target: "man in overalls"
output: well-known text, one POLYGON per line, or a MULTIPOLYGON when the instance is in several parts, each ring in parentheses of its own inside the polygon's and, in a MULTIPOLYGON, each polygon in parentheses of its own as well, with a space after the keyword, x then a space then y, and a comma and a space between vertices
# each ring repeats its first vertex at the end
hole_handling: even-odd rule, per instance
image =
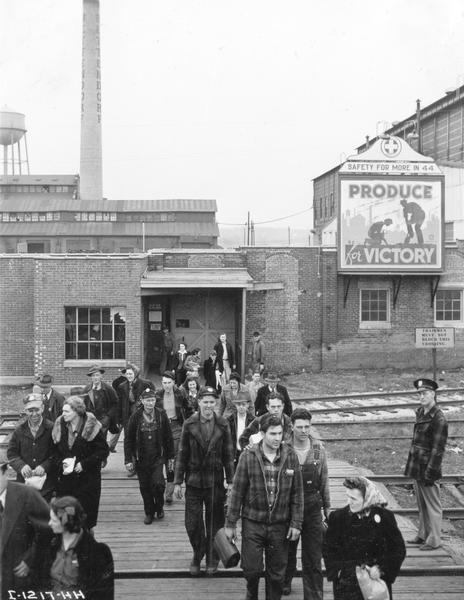
MULTIPOLYGON (((303 408, 296 408, 291 415, 292 429, 292 437, 288 442, 297 454, 303 479, 304 509, 303 523, 301 532, 302 548, 302 572, 304 600, 323 600, 323 581, 321 565, 322 551, 322 523, 321 508, 327 519, 330 511, 330 498, 327 462, 325 450, 320 440, 314 438, 311 434, 311 413, 303 408)), ((283 595, 289 595, 291 591, 291 583, 296 569, 298 540, 289 544, 288 560, 283 589, 283 595)))

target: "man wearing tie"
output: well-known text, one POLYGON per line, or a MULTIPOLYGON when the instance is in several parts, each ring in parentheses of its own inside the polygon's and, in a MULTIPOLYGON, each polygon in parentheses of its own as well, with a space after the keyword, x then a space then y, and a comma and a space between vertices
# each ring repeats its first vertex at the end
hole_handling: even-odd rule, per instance
POLYGON ((54 422, 61 414, 64 401, 64 396, 58 392, 52 387, 53 377, 49 374, 42 374, 35 383, 39 386, 42 396, 44 404, 44 409, 43 418, 54 422))

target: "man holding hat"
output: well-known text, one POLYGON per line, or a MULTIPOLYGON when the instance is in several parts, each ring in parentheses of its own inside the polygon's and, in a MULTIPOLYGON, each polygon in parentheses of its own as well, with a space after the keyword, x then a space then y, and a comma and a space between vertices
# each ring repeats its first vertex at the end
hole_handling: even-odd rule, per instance
POLYGON ((224 524, 224 503, 225 499, 224 476, 230 488, 234 473, 234 450, 230 430, 226 420, 216 414, 214 410, 217 398, 217 391, 212 387, 202 387, 199 393, 199 410, 186 420, 183 427, 176 461, 174 481, 175 487, 174 492, 177 498, 182 499, 181 486, 185 478, 186 487, 185 496, 185 527, 194 552, 190 568, 191 576, 199 576, 201 560, 206 555, 206 575, 213 575, 217 570, 218 556, 213 546, 213 540, 216 533, 224 524), (206 511, 203 518, 203 506, 206 511))
POLYGON ((437 383, 429 379, 422 378, 414 381, 414 385, 418 391, 421 405, 416 412, 416 419, 412 442, 404 474, 414 479, 414 487, 418 504, 419 514, 419 527, 417 536, 407 542, 420 545, 419 550, 428 551, 438 548, 441 544, 442 504, 441 506, 439 480, 441 476, 441 464, 447 441, 448 427, 443 411, 437 406, 436 397, 437 383))
POLYGON ((53 377, 49 374, 43 374, 36 380, 36 385, 40 387, 43 398, 44 406, 44 411, 43 418, 55 422, 56 419, 61 416, 64 400, 64 396, 58 392, 52 387, 53 377))
POLYGON ((258 390, 255 402, 255 410, 256 416, 261 416, 267 412, 266 406, 271 395, 277 393, 282 397, 284 404, 284 413, 289 416, 292 414, 292 404, 286 387, 279 383, 280 380, 276 373, 269 373, 264 377, 265 385, 258 390))
POLYGON ((174 443, 168 418, 166 412, 155 406, 157 399, 154 390, 148 387, 139 395, 143 408, 135 411, 129 419, 125 432, 124 446, 125 466, 131 472, 135 469, 138 477, 139 485, 144 504, 145 516, 144 523, 148 525, 152 523, 155 515, 161 520, 164 516, 164 499, 165 483, 163 470, 165 462, 169 460, 171 471, 174 458, 174 443))
POLYGON ((40 491, 42 496, 49 502, 56 485, 56 479, 52 461, 53 449, 52 433, 53 423, 43 418, 44 410, 44 405, 41 394, 28 394, 23 401, 27 419, 16 427, 8 443, 7 456, 10 464, 17 474, 16 481, 23 483, 32 476, 42 477, 46 474, 46 479, 40 491))
POLYGON ((8 590, 14 590, 18 598, 23 591, 27 594, 27 590, 34 589, 32 579, 31 569, 35 561, 37 544, 41 530, 46 530, 49 517, 49 506, 36 489, 20 483, 9 481, 8 474, 8 461, 5 450, 0 448, 0 525, 1 591, 0 598, 5 599, 10 597, 8 590))
POLYGON ((86 408, 89 412, 93 413, 102 426, 102 432, 105 438, 109 429, 116 433, 117 429, 118 415, 118 397, 112 386, 102 380, 105 370, 97 365, 93 365, 88 371, 87 376, 91 378, 91 383, 84 388, 83 392, 87 397, 85 400, 86 408))

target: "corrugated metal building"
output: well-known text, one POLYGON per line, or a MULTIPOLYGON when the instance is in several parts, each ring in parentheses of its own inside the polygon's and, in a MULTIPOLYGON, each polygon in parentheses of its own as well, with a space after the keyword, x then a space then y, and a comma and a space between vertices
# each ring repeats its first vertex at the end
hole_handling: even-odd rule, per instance
POLYGON ((78 176, 67 175, 11 176, 0 176, 0 253, 61 253, 86 252, 123 253, 138 252, 154 248, 216 248, 219 233, 215 215, 217 209, 216 200, 194 199, 130 200, 109 200, 85 201, 78 198, 78 176))

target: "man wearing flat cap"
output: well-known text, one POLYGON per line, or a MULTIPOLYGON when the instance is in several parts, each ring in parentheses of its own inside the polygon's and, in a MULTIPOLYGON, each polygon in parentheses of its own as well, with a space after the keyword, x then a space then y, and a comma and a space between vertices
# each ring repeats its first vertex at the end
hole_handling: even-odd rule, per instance
POLYGON ((116 433, 117 429, 118 415, 118 397, 115 391, 111 385, 103 381, 103 375, 106 371, 97 365, 93 365, 88 371, 87 376, 91 378, 91 383, 84 388, 83 392, 86 396, 84 399, 87 411, 93 413, 102 426, 102 433, 106 440, 108 431, 116 433))
POLYGON ((54 422, 61 415, 64 401, 65 399, 63 395, 58 392, 52 387, 53 381, 53 377, 49 374, 41 374, 35 383, 38 386, 43 397, 44 409, 43 418, 54 422))
POLYGON ((188 536, 193 549, 193 556, 190 566, 191 576, 199 576, 201 560, 206 554, 206 575, 212 575, 216 572, 219 558, 213 546, 214 535, 224 524, 224 504, 225 498, 224 477, 230 488, 234 473, 234 448, 228 423, 224 418, 217 415, 214 411, 217 399, 217 390, 210 386, 199 389, 199 410, 187 419, 183 425, 175 468, 174 484, 176 497, 182 499, 181 486, 185 479, 186 486, 185 499, 185 524, 188 536), (203 518, 203 506, 206 511, 203 518))
POLYGON ((5 599, 11 597, 7 590, 14 590, 17 598, 24 591, 27 598, 27 590, 33 589, 32 568, 35 562, 38 541, 41 533, 46 530, 49 517, 49 507, 38 491, 31 487, 17 482, 9 481, 8 472, 8 460, 4 449, 0 449, 0 533, 1 585, 0 598, 5 599))
POLYGON ((439 480, 442 474, 441 469, 442 461, 447 441, 448 429, 447 422, 443 412, 437 405, 436 397, 437 383, 430 379, 421 378, 413 382, 419 393, 421 407, 417 409, 412 442, 404 474, 414 479, 414 485, 419 511, 419 527, 417 536, 408 542, 412 544, 418 544, 421 551, 428 551, 438 548, 441 544, 442 507, 440 499, 440 491, 439 480))
POLYGON ((16 481, 23 483, 32 477, 36 480, 40 477, 46 476, 39 493, 49 502, 56 487, 56 474, 52 460, 54 444, 52 438, 53 423, 44 418, 44 405, 41 394, 28 394, 23 401, 26 420, 17 425, 8 443, 7 456, 11 466, 17 473, 16 481))
POLYGON ((284 413, 289 416, 291 416, 292 410, 292 404, 286 387, 280 383, 280 378, 274 373, 269 373, 264 377, 265 385, 258 390, 255 402, 255 410, 256 416, 260 416, 266 414, 267 410, 266 406, 271 395, 278 394, 282 397, 284 405, 284 413))

